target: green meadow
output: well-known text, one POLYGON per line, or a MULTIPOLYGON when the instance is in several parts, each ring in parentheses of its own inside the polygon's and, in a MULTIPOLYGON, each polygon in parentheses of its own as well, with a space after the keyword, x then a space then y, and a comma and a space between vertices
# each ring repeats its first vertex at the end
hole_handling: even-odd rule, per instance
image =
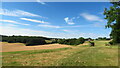
MULTIPOLYGON (((118 47, 117 45, 111 46, 106 46, 104 45, 110 41, 93 41, 95 42, 95 46, 93 47, 88 46, 90 45, 82 45, 70 47, 60 48, 54 49, 38 50, 23 51, 9 52, 3 52, 2 55, 2 62, 3 66, 118 66, 118 47)), ((87 42, 86 42, 84 43, 89 43, 87 42)))

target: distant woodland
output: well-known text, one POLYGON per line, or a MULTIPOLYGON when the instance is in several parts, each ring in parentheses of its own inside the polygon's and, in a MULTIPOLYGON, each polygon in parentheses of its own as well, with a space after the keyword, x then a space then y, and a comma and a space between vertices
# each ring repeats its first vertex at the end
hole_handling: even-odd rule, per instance
POLYGON ((2 38, 1 42, 2 40, 2 42, 15 43, 23 43, 27 46, 39 45, 50 44, 56 43, 70 45, 77 45, 82 44, 86 41, 91 40, 110 40, 110 38, 102 37, 104 38, 100 37, 96 39, 88 38, 86 38, 86 39, 82 37, 78 38, 65 39, 55 38, 50 38, 38 36, 16 36, 14 35, 12 36, 0 35, 2 38))

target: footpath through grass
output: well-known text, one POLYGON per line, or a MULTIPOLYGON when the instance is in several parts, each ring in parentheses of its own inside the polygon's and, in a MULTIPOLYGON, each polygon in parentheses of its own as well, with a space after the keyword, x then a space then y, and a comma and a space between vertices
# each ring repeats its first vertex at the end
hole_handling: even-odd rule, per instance
POLYGON ((96 46, 95 47, 91 47, 87 45, 73 47, 71 48, 63 48, 57 49, 41 50, 27 51, 11 52, 4 52, 3 55, 2 60, 3 58, 3 66, 117 66, 118 64, 118 47, 116 46, 107 46, 103 45, 108 41, 104 42, 106 41, 95 41, 96 46))

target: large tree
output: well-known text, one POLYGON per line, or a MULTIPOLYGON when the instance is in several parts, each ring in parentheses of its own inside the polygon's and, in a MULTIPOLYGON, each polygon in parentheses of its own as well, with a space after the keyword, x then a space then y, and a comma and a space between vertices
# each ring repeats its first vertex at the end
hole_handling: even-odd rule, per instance
POLYGON ((108 22, 107 23, 106 28, 112 28, 112 30, 110 36, 113 40, 112 41, 113 44, 119 44, 120 42, 120 1, 118 2, 110 2, 114 5, 109 8, 108 10, 106 7, 104 11, 105 19, 107 19, 108 22))

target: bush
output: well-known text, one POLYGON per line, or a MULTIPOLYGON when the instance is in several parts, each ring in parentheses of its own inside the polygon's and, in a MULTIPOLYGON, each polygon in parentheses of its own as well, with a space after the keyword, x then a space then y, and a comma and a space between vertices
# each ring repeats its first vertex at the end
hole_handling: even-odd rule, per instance
POLYGON ((10 43, 15 43, 16 41, 16 39, 14 38, 9 37, 7 42, 10 43))
POLYGON ((52 39, 51 42, 52 40, 51 44, 56 43, 57 43, 57 39, 52 39))
POLYGON ((112 45, 114 44, 113 41, 110 41, 109 44, 112 45))
POLYGON ((81 37, 82 38, 76 39, 77 38, 69 39, 59 39, 58 42, 59 44, 63 44, 72 45, 76 45, 83 44, 85 41, 85 39, 81 37))
POLYGON ((98 38, 95 39, 97 40, 111 40, 111 38, 102 37, 98 37, 98 38))
POLYGON ((36 38, 32 38, 28 40, 27 39, 26 46, 38 45, 42 45, 46 43, 44 39, 36 38))
POLYGON ((95 43, 94 42, 90 42, 90 46, 95 46, 95 43))
POLYGON ((7 36, 1 35, 0 36, 2 36, 2 40, 3 42, 14 43, 25 43, 27 45, 25 46, 36 45, 41 45, 46 44, 45 39, 48 39, 44 37, 28 36, 13 36, 15 35, 11 36, 7 36))

